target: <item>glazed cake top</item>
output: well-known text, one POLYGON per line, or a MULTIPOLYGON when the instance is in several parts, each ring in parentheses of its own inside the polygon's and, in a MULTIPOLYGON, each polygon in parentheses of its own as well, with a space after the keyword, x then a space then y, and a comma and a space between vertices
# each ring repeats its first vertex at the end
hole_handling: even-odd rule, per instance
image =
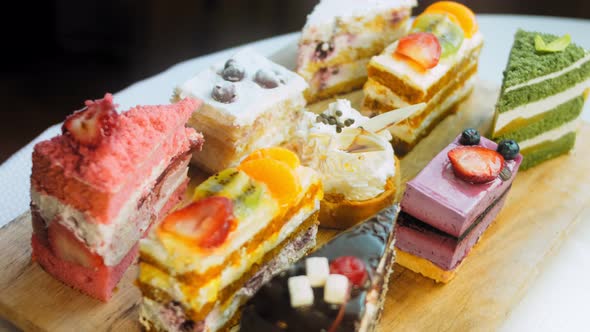
MULTIPOLYGON (((382 285, 388 280, 386 276, 391 270, 393 250, 392 242, 395 236, 395 225, 399 211, 399 205, 395 204, 383 209, 367 220, 345 231, 317 250, 277 275, 264 286, 247 302, 241 318, 240 331, 246 332, 263 331, 278 331, 277 326, 283 326, 279 331, 368 331, 367 327, 372 325, 378 311, 383 304, 379 302, 380 294, 387 289, 382 285), (326 302, 324 295, 325 290, 330 284, 330 279, 325 280, 324 285, 314 285, 312 303, 303 307, 293 307, 289 287, 289 278, 310 275, 307 262, 311 257, 326 259, 332 264, 338 259, 353 258, 360 260, 363 266, 355 264, 349 270, 360 269, 366 273, 365 281, 359 285, 349 281, 351 285, 348 298, 342 306, 344 310, 340 310, 340 305, 326 302)), ((338 274, 331 265, 329 273, 338 274)))
MULTIPOLYGON (((463 145, 459 142, 460 134, 454 141, 437 154, 425 168, 413 179, 407 182, 406 189, 401 204, 403 210, 413 216, 453 236, 458 236, 466 230, 454 227, 458 224, 466 227, 484 210, 498 197, 510 187, 518 171, 523 156, 519 154, 514 160, 505 160, 505 166, 513 174, 509 179, 503 180, 499 177, 486 183, 476 184, 468 182, 455 175, 448 156, 448 151, 463 145), (441 225, 449 228, 444 230, 441 225)), ((497 150, 497 144, 482 136, 479 145, 491 150, 497 150)))
POLYGON ((251 49, 247 48, 239 51, 227 61, 220 62, 208 68, 178 87, 176 92, 180 98, 193 97, 203 100, 205 105, 204 110, 208 112, 214 109, 219 115, 218 121, 230 121, 237 126, 250 125, 257 119, 260 114, 272 106, 297 96, 302 96, 303 91, 307 89, 307 84, 302 77, 280 65, 273 62, 251 49), (224 72, 231 76, 230 80, 224 78, 224 72))
MULTIPOLYGON (((63 134, 37 144, 34 148, 33 156, 40 155, 49 160, 51 164, 63 168, 65 176, 76 177, 87 183, 106 191, 115 191, 129 179, 134 173, 147 159, 151 158, 151 152, 165 143, 171 147, 169 155, 162 155, 162 160, 167 157, 172 157, 182 152, 187 151, 193 146, 203 144, 203 138, 201 134, 196 133, 194 129, 184 127, 192 112, 199 108, 201 102, 196 99, 188 98, 171 105, 137 106, 125 112, 119 114, 116 127, 95 147, 73 144, 71 138, 63 134)), ((86 102, 87 106, 91 104, 114 109, 113 98, 111 94, 106 94, 104 99, 86 102)))

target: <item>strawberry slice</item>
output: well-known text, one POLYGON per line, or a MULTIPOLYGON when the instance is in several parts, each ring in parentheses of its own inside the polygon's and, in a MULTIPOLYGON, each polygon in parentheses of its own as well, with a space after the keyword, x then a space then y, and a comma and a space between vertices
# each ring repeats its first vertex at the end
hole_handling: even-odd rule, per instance
POLYGON ((231 230, 232 230, 235 218, 233 214, 233 203, 228 197, 214 196, 199 200, 169 215, 162 223, 161 230, 179 237, 185 241, 202 248, 214 248, 222 245, 231 230))
POLYGON ((62 129, 63 133, 72 137, 75 142, 88 147, 93 148, 99 145, 103 138, 110 135, 113 129, 117 124, 118 117, 112 95, 107 93, 103 99, 94 101, 88 100, 85 103, 86 107, 68 116, 64 122, 62 129))
POLYGON ((349 280, 351 284, 358 286, 362 286, 365 281, 367 277, 367 273, 366 268, 364 262, 360 259, 356 257, 352 256, 342 256, 333 260, 330 264, 330 274, 340 274, 346 276, 349 280))
POLYGON ((415 62, 425 69, 429 69, 435 67, 439 62, 441 54, 441 46, 438 39, 434 34, 426 32, 420 32, 407 35, 399 40, 395 53, 414 61, 415 62))
POLYGON ((67 228, 65 226, 54 220, 48 227, 48 239, 50 247, 54 255, 62 260, 83 266, 87 268, 97 268, 103 266, 103 261, 101 257, 95 253, 91 252, 85 244, 81 241, 67 228))
POLYGON ((456 176, 466 181, 473 183, 484 183, 494 180, 500 173, 504 165, 504 159, 501 154, 493 150, 480 146, 461 146, 453 149, 448 152, 448 156, 453 167, 454 172, 456 176))

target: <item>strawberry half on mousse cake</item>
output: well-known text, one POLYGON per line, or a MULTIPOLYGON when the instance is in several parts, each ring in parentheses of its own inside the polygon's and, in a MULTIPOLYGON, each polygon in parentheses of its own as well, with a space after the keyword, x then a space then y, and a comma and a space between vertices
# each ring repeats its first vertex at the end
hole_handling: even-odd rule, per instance
POLYGON ((439 282, 446 283, 453 279, 457 270, 473 247, 501 210, 523 159, 517 144, 513 141, 504 141, 498 144, 481 136, 476 130, 471 128, 466 130, 436 156, 415 178, 408 182, 401 204, 402 211, 398 219, 396 249, 397 263, 411 270, 439 282))
POLYGON ((140 307, 140 322, 146 331, 229 331, 239 320, 241 306, 267 281, 309 252, 316 245, 317 221, 319 206, 323 193, 321 179, 313 169, 301 165, 296 154, 286 149, 272 147, 255 151, 244 159, 237 167, 224 170, 208 178, 195 189, 193 200, 185 207, 172 213, 145 238, 140 241, 140 271, 137 284, 140 288, 143 296, 140 307))
POLYGON ((106 94, 103 99, 85 102, 85 107, 66 118, 62 128, 62 134, 34 146, 31 182, 31 209, 33 228, 32 240, 33 257, 45 271, 66 284, 102 301, 109 300, 116 285, 129 265, 134 261, 138 252, 137 242, 153 224, 157 222, 184 197, 189 178, 187 173, 192 151, 200 149, 204 141, 203 136, 185 125, 192 113, 200 107, 201 102, 195 99, 185 99, 175 104, 155 106, 138 106, 118 114, 111 94, 106 94))

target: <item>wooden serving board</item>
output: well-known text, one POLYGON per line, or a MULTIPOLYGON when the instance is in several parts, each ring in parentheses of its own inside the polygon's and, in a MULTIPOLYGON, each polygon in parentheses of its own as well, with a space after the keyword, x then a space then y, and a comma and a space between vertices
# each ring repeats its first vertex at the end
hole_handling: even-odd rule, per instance
MULTIPOLYGON (((580 130, 576 148, 571 154, 545 163, 526 172, 519 173, 504 208, 493 225, 485 232, 482 240, 473 250, 453 281, 447 285, 440 285, 396 265, 378 331, 451 331, 496 330, 525 293, 530 284, 543 269, 543 262, 558 249, 577 220, 590 219, 590 131, 590 124, 583 124, 580 130)), ((26 331, 138 331, 137 310, 140 293, 132 284, 137 274, 137 266, 133 265, 125 274, 112 300, 106 304, 85 296, 53 279, 30 259, 30 242, 31 228, 30 215, 26 213, 0 230, 0 315, 26 331)), ((471 98, 458 113, 446 119, 437 129, 402 160, 401 171, 405 181, 416 175, 436 153, 450 142, 466 126, 476 126, 485 133, 488 129, 497 90, 480 84, 471 98)), ((321 231, 319 240, 321 244, 334 235, 335 231, 321 231)))

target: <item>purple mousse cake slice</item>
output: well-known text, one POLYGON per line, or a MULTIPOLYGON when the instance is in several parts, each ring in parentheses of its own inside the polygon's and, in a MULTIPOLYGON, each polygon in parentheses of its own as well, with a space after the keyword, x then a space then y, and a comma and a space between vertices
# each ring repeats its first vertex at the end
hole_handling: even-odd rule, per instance
POLYGON ((522 161, 518 146, 514 141, 504 141, 499 144, 480 136, 478 132, 472 129, 467 129, 445 148, 412 180, 408 182, 401 204, 402 211, 399 218, 397 228, 397 241, 398 263, 414 271, 440 282, 449 282, 454 276, 454 272, 501 210, 522 161))

